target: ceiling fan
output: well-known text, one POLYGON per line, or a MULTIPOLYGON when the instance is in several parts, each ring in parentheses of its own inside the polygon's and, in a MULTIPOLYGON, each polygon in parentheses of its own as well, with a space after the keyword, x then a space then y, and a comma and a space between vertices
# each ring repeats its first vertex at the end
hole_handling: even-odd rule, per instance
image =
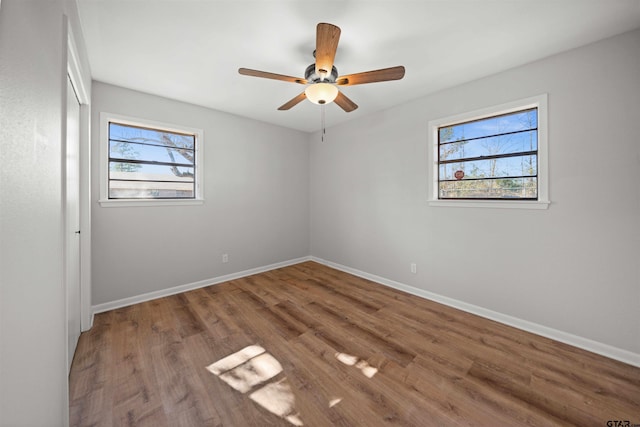
POLYGON ((315 62, 307 67, 304 78, 300 78, 245 68, 239 68, 239 73, 243 75, 265 78, 307 85, 306 90, 278 108, 278 110, 288 110, 306 98, 316 104, 322 105, 334 102, 346 112, 350 112, 358 108, 356 104, 339 90, 337 86, 351 86, 361 84, 403 79, 405 72, 405 68, 400 66, 340 76, 334 64, 334 60, 341 31, 339 27, 326 23, 318 23, 316 31, 316 48, 314 52, 315 62))

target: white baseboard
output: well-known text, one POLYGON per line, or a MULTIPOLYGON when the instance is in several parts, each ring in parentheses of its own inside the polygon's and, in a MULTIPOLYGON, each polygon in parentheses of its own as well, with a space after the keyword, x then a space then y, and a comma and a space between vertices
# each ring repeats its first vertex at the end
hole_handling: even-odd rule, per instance
POLYGON ((237 272, 226 275, 139 295, 93 306, 91 312, 91 325, 95 314, 143 302, 192 290, 296 264, 310 260, 359 277, 430 300, 520 329, 529 332, 549 338, 638 367, 640 367, 640 354, 635 353, 582 337, 480 307, 378 276, 336 263, 312 256, 308 256, 237 272))
POLYGON ((338 270, 396 289, 467 312, 502 323, 507 325, 561 342, 616 360, 635 366, 640 368, 640 354, 635 353, 582 337, 507 315, 424 290, 371 274, 336 263, 312 256, 311 260, 338 270))
POLYGON ((213 278, 160 290, 118 300, 92 306, 91 315, 91 324, 93 324, 93 318, 95 314, 112 310, 151 300, 184 292, 248 276, 292 265, 311 260, 311 256, 307 256, 264 266, 250 269, 213 278))

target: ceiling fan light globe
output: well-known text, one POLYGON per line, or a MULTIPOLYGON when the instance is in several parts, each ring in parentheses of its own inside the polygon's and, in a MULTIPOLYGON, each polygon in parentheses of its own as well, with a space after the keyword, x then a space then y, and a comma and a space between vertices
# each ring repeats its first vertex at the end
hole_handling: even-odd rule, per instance
POLYGON ((335 85, 328 83, 324 83, 320 82, 309 85, 306 89, 305 92, 306 97, 312 102, 319 105, 328 104, 334 101, 338 94, 338 89, 335 85))

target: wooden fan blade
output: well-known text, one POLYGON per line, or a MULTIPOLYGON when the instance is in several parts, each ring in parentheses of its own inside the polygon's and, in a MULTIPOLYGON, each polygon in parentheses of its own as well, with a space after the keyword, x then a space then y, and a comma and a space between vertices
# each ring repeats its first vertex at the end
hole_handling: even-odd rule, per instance
POLYGON ((290 76, 273 73, 256 70, 249 69, 245 68, 239 68, 238 72, 243 75, 265 78, 296 83, 303 84, 307 84, 307 80, 303 78, 299 78, 290 76))
POLYGON ((386 81, 403 79, 405 72, 405 68, 401 66, 394 67, 358 73, 339 77, 336 81, 336 85, 345 85, 345 86, 386 81))
POLYGON ((306 95, 304 91, 302 93, 298 95, 289 101, 278 108, 278 110, 285 111, 283 110, 288 110, 299 103, 305 99, 306 99, 306 95))
POLYGON ((338 92, 338 94, 334 102, 339 106, 346 112, 350 112, 358 108, 358 105, 354 103, 354 102, 341 92, 338 92))
POLYGON ((337 48, 341 31, 340 28, 334 25, 326 23, 319 23, 317 27, 315 56, 316 60, 315 66, 316 74, 323 76, 330 75, 332 69, 337 48))

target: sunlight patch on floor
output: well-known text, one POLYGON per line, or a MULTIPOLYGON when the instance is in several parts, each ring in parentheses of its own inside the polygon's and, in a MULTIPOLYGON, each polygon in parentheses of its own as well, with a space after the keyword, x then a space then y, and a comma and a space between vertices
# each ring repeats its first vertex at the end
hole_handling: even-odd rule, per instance
POLYGON ((303 424, 298 413, 295 413, 295 399, 288 382, 286 378, 279 381, 270 383, 252 393, 249 397, 255 402, 277 415, 288 420, 292 424, 298 426, 302 426, 303 424))
MULTIPOLYGON (((270 412, 286 420, 291 424, 297 426, 304 426, 300 413, 296 410, 294 394, 286 377, 278 379, 276 377, 283 372, 283 368, 279 361, 262 347, 258 345, 250 345, 207 366, 208 370, 234 389, 244 394, 249 393, 250 399, 270 412)), ((335 353, 335 358, 345 365, 354 367, 367 377, 372 378, 379 370, 370 365, 367 361, 346 353, 335 353)), ((342 397, 332 397, 328 403, 330 409, 342 401, 342 397)))
POLYGON ((342 401, 342 398, 337 397, 335 398, 330 399, 329 403, 329 407, 331 408, 336 405, 342 401))
POLYGON ((335 356, 339 361, 346 365, 350 366, 354 366, 360 370, 366 377, 371 378, 378 372, 378 369, 372 366, 366 361, 352 355, 344 353, 336 353, 335 356))
POLYGON ((299 412, 295 409, 295 397, 288 382, 286 377, 276 380, 256 389, 257 386, 271 380, 283 371, 282 366, 275 357, 268 353, 261 346, 252 345, 215 362, 207 366, 208 370, 234 389, 244 394, 253 390, 249 398, 270 412, 286 420, 294 426, 304 426, 299 412))
POLYGON ((269 380, 282 372, 282 367, 276 359, 268 353, 264 353, 241 364, 241 365, 222 374, 218 377, 235 389, 243 393, 250 391, 253 387, 269 380))
POLYGON ((265 349, 257 345, 253 345, 247 347, 208 366, 207 369, 215 375, 219 375, 224 372, 234 368, 252 358, 265 352, 265 349))

